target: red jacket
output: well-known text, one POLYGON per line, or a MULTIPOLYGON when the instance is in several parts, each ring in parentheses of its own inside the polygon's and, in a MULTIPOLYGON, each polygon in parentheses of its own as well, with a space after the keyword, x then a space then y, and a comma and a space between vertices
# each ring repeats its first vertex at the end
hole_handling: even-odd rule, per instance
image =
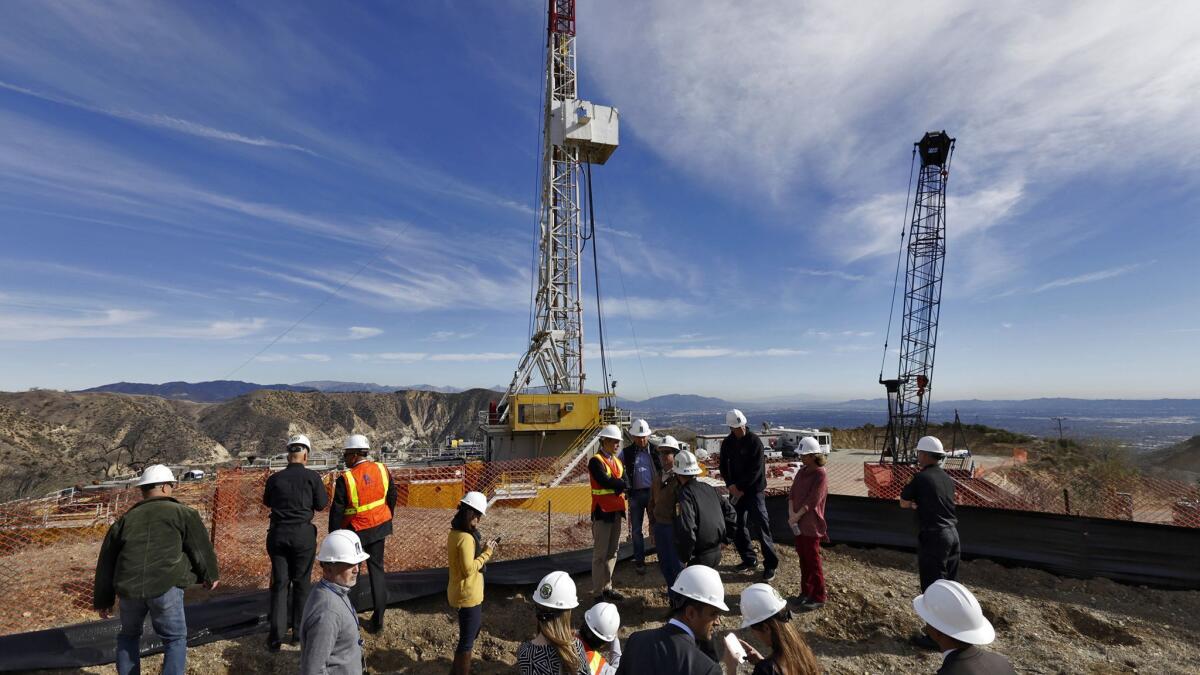
POLYGON ((825 518, 825 508, 827 493, 827 476, 824 468, 815 466, 802 468, 796 475, 790 493, 791 509, 798 512, 805 505, 808 509, 797 523, 801 536, 816 537, 827 540, 827 526, 825 518))

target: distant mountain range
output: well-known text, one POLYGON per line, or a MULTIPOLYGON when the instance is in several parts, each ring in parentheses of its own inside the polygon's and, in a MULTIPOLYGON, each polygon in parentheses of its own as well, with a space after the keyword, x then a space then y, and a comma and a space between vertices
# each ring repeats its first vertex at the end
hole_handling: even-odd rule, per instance
POLYGON ((391 386, 368 383, 320 380, 295 383, 295 387, 309 387, 316 390, 329 393, 350 392, 383 393, 390 393, 403 390, 412 391, 431 391, 441 393, 459 393, 466 390, 460 388, 447 386, 439 386, 424 384, 391 386))
POLYGON ((76 393, 97 393, 101 392, 153 396, 167 399, 197 402, 222 402, 262 389, 282 391, 305 392, 318 391, 313 387, 300 385, 278 384, 265 385, 240 381, 217 380, 205 382, 191 383, 180 381, 157 384, 120 382, 82 390, 76 393))

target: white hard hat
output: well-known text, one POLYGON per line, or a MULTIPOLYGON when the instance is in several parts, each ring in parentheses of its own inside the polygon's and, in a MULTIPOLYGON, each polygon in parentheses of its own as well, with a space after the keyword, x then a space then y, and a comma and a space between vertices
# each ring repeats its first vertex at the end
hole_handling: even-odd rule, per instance
POLYGON ((635 437, 648 437, 652 434, 649 424, 643 419, 638 419, 633 421, 630 427, 629 434, 635 437))
POLYGON ((739 427, 743 427, 747 425, 747 420, 744 414, 739 409, 733 409, 726 413, 726 426, 732 428, 739 427))
POLYGON ((576 586, 572 578, 565 571, 555 571, 546 575, 538 584, 532 596, 534 603, 543 607, 560 610, 571 609, 579 605, 576 586))
POLYGON ((599 434, 600 438, 614 439, 620 441, 623 437, 620 428, 614 424, 609 424, 602 428, 599 434))
POLYGON ((594 605, 586 612, 584 618, 586 624, 597 637, 606 642, 611 642, 616 639, 620 626, 620 617, 618 609, 613 603, 602 602, 594 605))
POLYGON ((366 436, 359 434, 353 434, 346 437, 343 446, 343 451, 351 450, 355 449, 360 450, 369 450, 370 446, 366 436))
POLYGON ((822 454, 822 450, 818 441, 814 438, 810 436, 803 437, 797 450, 797 455, 818 454, 822 454))
POLYGON ((161 464, 157 464, 149 467, 144 470, 136 484, 139 487, 167 483, 173 483, 177 482, 172 472, 167 466, 161 464))
POLYGON ((918 442, 916 447, 917 451, 940 455, 944 455, 945 453, 942 442, 937 438, 933 436, 923 436, 918 442))
POLYGON ((675 475, 692 476, 700 475, 701 469, 695 455, 689 451, 684 450, 677 453, 674 460, 674 471, 675 475))
POLYGON ((659 442, 658 447, 659 449, 664 448, 670 448, 678 451, 680 448, 677 439, 671 435, 667 435, 659 442))
POLYGON ((321 562, 358 564, 367 560, 370 556, 363 550, 359 536, 354 531, 346 529, 340 529, 329 533, 322 542, 316 559, 321 562))
POLYGON ((291 437, 288 441, 287 446, 290 451, 291 446, 300 445, 304 446, 307 450, 311 450, 311 444, 307 436, 303 434, 298 434, 291 437))
POLYGON ((923 594, 913 599, 914 610, 926 623, 952 638, 973 645, 986 645, 992 643, 995 638, 994 628, 984 615, 978 601, 966 587, 954 581, 942 579, 936 581, 927 588, 923 594))
POLYGON ((728 611, 728 607, 724 601, 724 588, 719 573, 711 567, 700 565, 690 565, 681 571, 671 589, 676 594, 716 607, 721 610, 728 611))
POLYGON ((704 461, 709 459, 711 453, 705 448, 698 448, 695 453, 695 455, 698 461, 704 461))
POLYGON ((488 504, 487 499, 483 493, 476 491, 471 491, 466 493, 459 503, 467 505, 482 515, 485 514, 488 504))
POLYGON ((786 607, 787 603, 773 587, 766 583, 755 583, 743 590, 740 597, 740 607, 743 619, 740 627, 744 629, 772 617, 786 607))

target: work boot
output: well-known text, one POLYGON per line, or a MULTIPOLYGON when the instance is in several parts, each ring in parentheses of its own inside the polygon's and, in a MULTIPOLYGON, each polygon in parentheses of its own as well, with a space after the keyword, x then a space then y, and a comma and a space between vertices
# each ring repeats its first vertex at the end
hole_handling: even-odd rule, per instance
POLYGON ((281 651, 281 643, 277 641, 272 640, 268 640, 267 645, 268 651, 272 653, 276 653, 281 651))
POLYGON ((764 569, 763 576, 763 582, 769 582, 776 577, 776 569, 774 568, 764 569))
POLYGON ((643 560, 635 560, 634 563, 635 571, 640 575, 644 575, 646 572, 646 566, 643 560))
POLYGON ((602 596, 607 602, 615 602, 627 600, 627 596, 614 589, 610 589, 603 591, 602 596))
POLYGON ((748 561, 744 561, 735 567, 733 571, 740 573, 751 572, 757 569, 757 562, 748 561))
POLYGON ((825 603, 816 601, 809 598, 804 598, 796 608, 800 612, 810 612, 822 608, 825 603))

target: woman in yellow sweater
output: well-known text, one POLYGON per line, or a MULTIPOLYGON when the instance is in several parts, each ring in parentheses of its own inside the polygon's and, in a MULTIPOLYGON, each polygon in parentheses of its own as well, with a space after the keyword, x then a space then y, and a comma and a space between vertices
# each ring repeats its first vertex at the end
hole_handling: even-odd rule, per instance
POLYGON ((482 493, 473 491, 466 494, 460 502, 449 533, 447 543, 449 578, 447 593, 449 604, 458 611, 459 639, 455 651, 451 674, 469 675, 473 646, 481 627, 484 590, 483 571, 486 563, 494 554, 499 538, 487 542, 486 546, 481 546, 481 537, 478 531, 478 524, 487 509, 487 499, 482 493))

